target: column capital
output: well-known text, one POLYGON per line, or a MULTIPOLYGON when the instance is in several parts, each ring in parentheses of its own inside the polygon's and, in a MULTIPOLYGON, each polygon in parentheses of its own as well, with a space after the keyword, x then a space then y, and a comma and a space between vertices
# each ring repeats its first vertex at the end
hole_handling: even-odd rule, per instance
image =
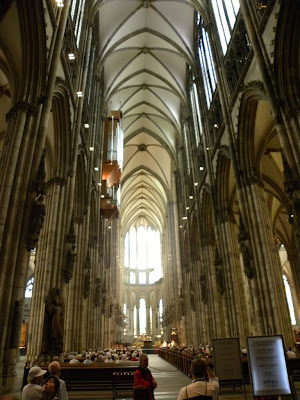
POLYGON ((20 101, 13 106, 6 115, 6 121, 8 121, 12 118, 17 115, 19 111, 26 113, 30 113, 35 116, 37 113, 37 108, 25 101, 20 101))

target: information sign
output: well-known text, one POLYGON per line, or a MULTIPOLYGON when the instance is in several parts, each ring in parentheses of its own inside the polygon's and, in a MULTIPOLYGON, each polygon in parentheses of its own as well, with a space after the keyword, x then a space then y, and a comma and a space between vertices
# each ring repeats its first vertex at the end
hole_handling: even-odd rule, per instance
POLYGON ((291 393, 286 365, 282 336, 278 335, 271 336, 249 337, 247 338, 248 346, 248 359, 250 367, 252 387, 254 396, 264 396, 271 395, 275 396, 292 394, 291 393))
POLYGON ((241 358, 239 338, 223 338, 221 339, 213 339, 214 370, 215 373, 219 380, 241 380, 242 378, 241 358))

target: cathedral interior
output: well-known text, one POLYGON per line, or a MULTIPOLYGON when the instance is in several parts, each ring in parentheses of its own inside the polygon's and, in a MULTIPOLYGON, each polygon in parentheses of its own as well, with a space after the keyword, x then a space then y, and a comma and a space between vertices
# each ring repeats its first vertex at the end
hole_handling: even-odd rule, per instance
POLYGON ((285 346, 294 346, 300 339, 300 11, 299 0, 22 0, 3 0, 0 6, 0 374, 0 393, 13 387, 18 356, 23 350, 30 365, 38 356, 109 347, 121 343, 134 344, 146 339, 158 346, 175 338, 178 345, 209 345, 214 338, 238 337, 242 347, 248 336, 281 334, 285 346))

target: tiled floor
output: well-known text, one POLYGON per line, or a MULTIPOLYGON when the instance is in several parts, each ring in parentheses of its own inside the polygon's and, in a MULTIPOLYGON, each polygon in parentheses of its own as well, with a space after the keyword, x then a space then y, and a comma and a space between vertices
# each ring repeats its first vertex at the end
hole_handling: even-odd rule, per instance
MULTIPOLYGON (((191 383, 191 379, 179 371, 174 367, 156 355, 149 354, 149 368, 151 371, 158 384, 157 388, 155 391, 155 400, 176 400, 179 390, 184 386, 191 383)), ((238 388, 234 390, 231 388, 221 388, 219 395, 218 400, 248 400, 253 399, 250 385, 246 385, 245 391, 238 388)), ((112 392, 94 391, 96 392, 88 391, 83 392, 81 391, 72 391, 68 393, 69 399, 80 400, 96 399, 107 400, 112 399, 112 392)), ((25 361, 23 356, 18 364, 17 371, 18 377, 16 387, 16 393, 20 395, 20 391, 22 382, 24 363, 25 361)), ((297 400, 300 400, 300 382, 296 382, 297 400)), ((124 398, 119 400, 125 400, 124 398)))

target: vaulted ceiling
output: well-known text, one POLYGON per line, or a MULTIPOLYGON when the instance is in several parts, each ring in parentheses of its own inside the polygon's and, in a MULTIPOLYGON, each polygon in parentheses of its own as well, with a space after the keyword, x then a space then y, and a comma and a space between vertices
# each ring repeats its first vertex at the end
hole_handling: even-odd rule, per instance
POLYGON ((130 226, 144 221, 162 231, 166 212, 167 203, 172 197, 172 181, 173 171, 176 166, 176 142, 181 141, 180 110, 186 106, 186 65, 194 65, 193 47, 194 25, 194 9, 192 1, 158 0, 154 1, 128 0, 105 0, 100 3, 99 21, 100 31, 100 67, 104 72, 104 89, 105 107, 108 111, 121 110, 123 114, 124 150, 124 160, 121 184, 121 200, 120 217, 123 231, 127 231, 130 226))

